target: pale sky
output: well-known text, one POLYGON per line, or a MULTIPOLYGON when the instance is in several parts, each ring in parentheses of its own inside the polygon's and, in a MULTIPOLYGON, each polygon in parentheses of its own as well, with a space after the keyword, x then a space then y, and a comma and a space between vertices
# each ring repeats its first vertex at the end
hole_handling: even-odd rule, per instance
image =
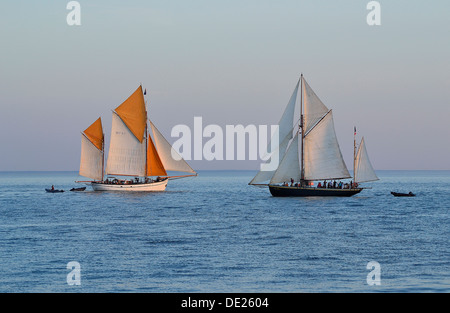
MULTIPOLYGON (((446 0, 423 1, 419 0, 381 1, 381 26, 369 26, 366 22, 368 0, 330 0, 318 1, 296 0, 216 0, 105 1, 81 0, 81 26, 68 26, 66 22, 68 0, 38 1, 0 1, 0 170, 78 170, 80 154, 80 133, 101 115, 106 137, 110 134, 111 111, 119 105, 142 83, 148 94, 150 117, 170 142, 176 141, 170 137, 171 128, 178 124, 193 125, 193 116, 202 116, 204 125, 243 124, 268 125, 277 123, 301 73, 324 103, 333 110, 336 131, 347 166, 351 169, 353 146, 353 126, 357 126, 359 138, 365 136, 367 149, 375 169, 410 169, 415 170, 450 169, 450 2, 446 0)), ((257 169, 260 162, 228 161, 189 161, 193 169, 257 169)))

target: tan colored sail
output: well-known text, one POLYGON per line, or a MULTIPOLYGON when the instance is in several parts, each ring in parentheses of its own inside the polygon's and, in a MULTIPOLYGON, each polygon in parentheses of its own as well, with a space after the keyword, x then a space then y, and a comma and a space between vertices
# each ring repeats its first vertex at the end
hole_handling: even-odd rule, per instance
POLYGON ((90 178, 96 180, 101 181, 103 178, 103 153, 100 149, 99 151, 84 134, 82 134, 81 145, 81 153, 79 175, 90 178))
POLYGON ((96 180, 103 180, 103 141, 104 139, 101 121, 100 117, 90 126, 82 133, 81 144, 81 153, 79 175, 90 178, 96 180))
POLYGON ((145 132, 146 126, 147 114, 145 106, 144 96, 142 90, 142 86, 139 86, 137 90, 126 100, 118 107, 115 110, 116 113, 139 141, 139 142, 143 142, 145 138, 145 132))
POLYGON ((146 142, 144 141, 140 142, 117 114, 113 111, 112 118, 111 136, 106 170, 106 174, 111 175, 136 176, 145 176, 146 172, 146 142))
POLYGON ((167 173, 163 165, 156 149, 152 140, 151 136, 148 136, 147 160, 147 176, 167 176, 167 173))

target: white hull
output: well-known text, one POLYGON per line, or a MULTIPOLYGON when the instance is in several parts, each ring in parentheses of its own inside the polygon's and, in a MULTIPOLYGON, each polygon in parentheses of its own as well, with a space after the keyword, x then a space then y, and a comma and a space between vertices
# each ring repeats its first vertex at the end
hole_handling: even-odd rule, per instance
POLYGON ((94 191, 121 191, 142 192, 140 191, 146 192, 165 191, 168 182, 167 178, 166 180, 158 182, 147 183, 131 184, 108 184, 96 182, 92 182, 91 185, 94 191))

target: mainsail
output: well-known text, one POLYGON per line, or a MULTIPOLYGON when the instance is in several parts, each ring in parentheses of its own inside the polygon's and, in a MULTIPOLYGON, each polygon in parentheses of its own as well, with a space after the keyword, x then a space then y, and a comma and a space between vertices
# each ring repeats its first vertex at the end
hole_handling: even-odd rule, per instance
POLYGON ((295 97, 293 94, 278 127, 285 133, 280 134, 280 145, 276 152, 279 153, 281 161, 276 171, 270 172, 260 171, 249 184, 255 185, 265 181, 270 180, 270 184, 276 184, 294 179, 296 181, 304 180, 306 181, 351 178, 344 161, 335 132, 332 111, 327 108, 317 96, 302 76, 294 91, 295 97), (298 92, 299 83, 301 83, 301 102, 300 106, 301 118, 300 129, 292 140, 293 132, 297 127, 293 125, 294 117, 295 99, 298 92), (286 149, 290 140, 290 144, 287 150, 286 149))
POLYGON ((104 139, 101 118, 99 118, 82 133, 81 140, 81 156, 79 174, 82 176, 90 178, 96 180, 103 180, 103 154, 104 139))
POLYGON ((355 171, 354 178, 355 182, 359 183, 366 182, 375 181, 379 180, 373 168, 369 159, 365 144, 364 137, 363 137, 360 144, 356 157, 355 162, 355 171))
POLYGON ((337 138, 335 132, 331 109, 306 135, 304 141, 304 167, 305 171, 304 175, 304 179, 313 181, 315 180, 334 179, 351 178, 350 174, 344 162, 337 138))

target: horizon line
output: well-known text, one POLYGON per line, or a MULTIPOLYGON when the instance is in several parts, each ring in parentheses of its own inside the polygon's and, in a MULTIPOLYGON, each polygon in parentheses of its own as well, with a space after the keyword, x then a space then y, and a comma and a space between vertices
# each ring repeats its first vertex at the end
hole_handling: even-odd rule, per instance
MULTIPOLYGON (((78 170, 0 170, 0 173, 11 172, 78 172, 78 170)), ((377 171, 450 171, 450 169, 380 169, 378 170, 374 170, 377 171)), ((198 169, 195 171, 251 171, 258 172, 258 170, 250 169, 198 169)))

